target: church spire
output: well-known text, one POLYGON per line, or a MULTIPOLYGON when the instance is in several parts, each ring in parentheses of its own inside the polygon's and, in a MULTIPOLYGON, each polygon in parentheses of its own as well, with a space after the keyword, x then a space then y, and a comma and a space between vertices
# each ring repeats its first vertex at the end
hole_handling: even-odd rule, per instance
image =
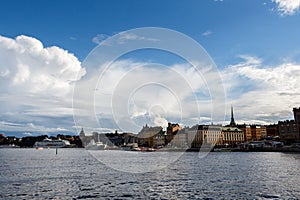
POLYGON ((235 121, 234 120, 233 107, 231 104, 231 118, 230 125, 231 127, 235 127, 236 125, 235 121))

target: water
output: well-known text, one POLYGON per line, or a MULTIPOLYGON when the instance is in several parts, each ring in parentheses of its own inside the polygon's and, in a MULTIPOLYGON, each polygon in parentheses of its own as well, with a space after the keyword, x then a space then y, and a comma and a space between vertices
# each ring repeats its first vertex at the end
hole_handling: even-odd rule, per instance
MULTIPOLYGON (((81 149, 58 149, 58 155, 55 155, 55 149, 38 151, 34 149, 0 149, 0 157, 1 161, 0 168, 0 199, 300 199, 300 154, 296 154, 257 152, 250 153, 236 152, 226 152, 211 153, 203 159, 199 158, 198 153, 186 153, 165 168, 146 173, 128 173, 115 170, 103 164, 93 157, 88 151, 81 149)), ((118 151, 106 151, 105 154, 111 156, 114 164, 122 166, 128 158, 118 151)), ((144 163, 146 156, 163 157, 169 154, 138 153, 139 159, 132 163, 140 162, 144 165, 155 165, 155 162, 149 163, 144 163)))

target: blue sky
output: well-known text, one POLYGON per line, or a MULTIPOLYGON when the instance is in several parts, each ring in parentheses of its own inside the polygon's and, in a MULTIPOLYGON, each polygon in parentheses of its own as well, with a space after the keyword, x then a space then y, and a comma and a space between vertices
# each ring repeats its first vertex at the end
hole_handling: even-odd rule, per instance
MULTIPOLYGON (((235 104, 237 115, 240 111, 240 122, 265 123, 272 123, 285 118, 290 118, 292 107, 297 107, 300 103, 299 96, 291 95, 300 91, 296 83, 300 60, 300 25, 299 0, 246 0, 242 1, 234 0, 170 1, 140 1, 136 0, 126 1, 117 0, 87 1, 44 1, 35 0, 27 1, 3 0, 0 7, 0 35, 5 39, 10 38, 10 42, 1 43, 2 53, 0 68, 0 82, 12 87, 16 92, 13 94, 5 89, 1 90, 2 94, 0 100, 2 104, 2 111, 0 131, 8 132, 21 131, 22 127, 30 132, 47 131, 45 132, 59 131, 74 132, 72 116, 69 112, 71 108, 68 100, 72 93, 63 93, 66 97, 61 99, 57 96, 48 97, 46 93, 40 92, 44 89, 31 86, 28 81, 34 73, 43 74, 40 68, 31 68, 31 63, 19 53, 10 55, 7 45, 22 34, 36 40, 32 43, 39 41, 45 47, 55 46, 74 55, 65 55, 60 57, 61 53, 56 54, 64 61, 62 65, 52 64, 62 68, 66 65, 75 66, 67 76, 72 76, 81 68, 81 64, 92 49, 98 45, 94 41, 131 29, 145 27, 162 27, 178 31, 192 38, 201 44, 217 65, 223 79, 229 104, 235 104), (8 102, 9 98, 25 97, 24 102, 32 100, 31 95, 45 96, 44 101, 36 102, 34 107, 31 103, 24 104, 8 102), (48 106, 49 98, 53 102, 59 102, 57 107, 59 114, 53 112, 47 117, 47 110, 40 108, 48 106), (30 74, 20 79, 26 90, 42 93, 23 93, 24 89, 17 86, 20 74, 30 74), (266 100, 266 96, 259 96, 263 93, 272 96, 275 103, 266 100), (248 98, 254 95, 261 99, 250 102, 248 98), (25 71, 21 72, 20 64, 28 66, 25 71), (15 56, 20 56, 21 63, 12 61, 19 59, 15 56), (37 114, 39 109, 43 110, 44 115, 37 114), (252 104, 257 104, 258 110, 253 109, 252 104), (20 129, 14 129, 17 124, 20 129), (283 92, 289 93, 284 97, 283 92), (274 88, 278 89, 274 95, 274 88), (68 63, 71 59, 72 64, 68 63)), ((147 58, 166 64, 176 64, 172 57, 164 59, 165 56, 149 51, 132 55, 136 62, 148 62, 147 58)), ((66 77, 65 79, 51 80, 58 84, 54 92, 60 94, 56 89, 62 87, 72 87, 66 84, 66 80, 78 80, 72 77, 66 77)), ((45 70, 45 76, 56 73, 45 70)), ((50 89, 45 86, 45 91, 50 89)))
POLYGON ((249 1, 236 1, 230 0, 218 1, 210 0, 185 2, 181 1, 114 1, 31 1, 2 1, 0 11, 1 21, 0 25, 1 35, 11 37, 15 37, 22 34, 37 38, 43 42, 45 46, 57 45, 73 53, 82 61, 95 46, 91 39, 98 34, 112 35, 119 32, 134 28, 151 26, 168 28, 176 30, 188 35, 201 43, 219 65, 229 64, 237 54, 252 54, 265 57, 269 60, 280 59, 287 57, 298 57, 299 53, 297 36, 299 35, 299 13, 292 16, 282 16, 278 13, 276 2, 255 0, 249 1), (206 32, 211 34, 206 36, 202 35, 206 32))

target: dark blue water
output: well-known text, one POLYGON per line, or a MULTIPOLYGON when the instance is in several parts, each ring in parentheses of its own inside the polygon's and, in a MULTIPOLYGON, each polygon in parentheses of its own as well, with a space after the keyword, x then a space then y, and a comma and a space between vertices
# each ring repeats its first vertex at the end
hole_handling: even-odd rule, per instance
MULTIPOLYGON (((78 149, 59 149, 58 155, 55 155, 55 149, 47 150, 23 149, 0 149, 0 199, 300 199, 300 154, 272 153, 262 153, 256 152, 250 153, 226 152, 211 153, 200 160, 198 153, 185 153, 178 159, 164 168, 146 173, 129 173, 117 171, 101 163, 86 150, 78 149)), ((155 165, 155 161, 148 163, 146 157, 150 156, 155 160, 156 155, 158 160, 171 154, 158 153, 156 154, 146 153, 129 154, 139 158, 133 160, 132 164, 144 166, 155 165)), ((114 165, 125 165, 129 158, 117 151, 106 151, 104 156, 110 156, 113 161, 114 165)))

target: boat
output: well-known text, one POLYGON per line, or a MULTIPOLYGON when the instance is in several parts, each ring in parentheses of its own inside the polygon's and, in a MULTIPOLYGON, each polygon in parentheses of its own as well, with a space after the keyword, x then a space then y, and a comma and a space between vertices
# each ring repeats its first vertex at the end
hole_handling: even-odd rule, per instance
POLYGON ((58 139, 60 140, 54 140, 46 138, 44 140, 40 141, 36 141, 33 147, 37 149, 40 148, 59 148, 66 147, 70 146, 70 142, 68 140, 64 140, 58 139))
POLYGON ((88 150, 105 150, 107 147, 107 145, 102 143, 101 141, 97 142, 93 141, 95 140, 93 139, 84 147, 88 150))
POLYGON ((127 151, 141 151, 141 149, 139 148, 137 143, 132 143, 128 144, 124 146, 121 147, 122 150, 127 151))
POLYGON ((231 148, 213 148, 213 151, 216 152, 230 152, 234 150, 231 148))

